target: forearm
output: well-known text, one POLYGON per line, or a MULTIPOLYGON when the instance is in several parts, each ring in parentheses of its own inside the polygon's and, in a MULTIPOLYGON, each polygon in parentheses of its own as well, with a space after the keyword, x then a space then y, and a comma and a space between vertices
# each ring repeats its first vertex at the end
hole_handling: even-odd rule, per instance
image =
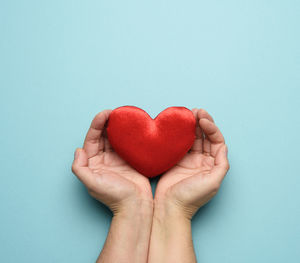
POLYGON ((174 212, 171 208, 155 207, 154 212, 150 243, 148 261, 150 263, 192 263, 196 262, 192 239, 191 224, 191 220, 184 216, 183 217, 180 213, 174 212))
POLYGON ((153 210, 150 204, 143 204, 137 205, 115 214, 113 217, 108 235, 101 253, 96 263, 126 263, 130 262, 135 263, 135 262, 140 263, 147 262, 150 235, 152 222, 153 210))

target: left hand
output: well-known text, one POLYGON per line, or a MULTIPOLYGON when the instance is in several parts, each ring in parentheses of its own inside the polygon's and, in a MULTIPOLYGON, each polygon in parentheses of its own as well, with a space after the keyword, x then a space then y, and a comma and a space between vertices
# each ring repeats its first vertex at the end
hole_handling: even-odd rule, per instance
POLYGON ((154 200, 155 206, 154 213, 159 217, 161 213, 168 214, 172 217, 182 216, 190 220, 197 210, 211 199, 217 192, 225 175, 229 169, 229 165, 227 157, 227 148, 222 134, 215 124, 212 117, 203 109, 194 109, 192 110, 197 121, 196 132, 196 139, 191 149, 177 165, 163 175, 159 181, 157 186, 154 200))

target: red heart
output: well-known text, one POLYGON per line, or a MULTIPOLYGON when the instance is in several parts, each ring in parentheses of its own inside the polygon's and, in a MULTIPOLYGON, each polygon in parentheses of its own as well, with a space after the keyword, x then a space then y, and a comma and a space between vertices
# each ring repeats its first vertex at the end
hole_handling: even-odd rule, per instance
POLYGON ((132 106, 124 106, 114 109, 110 114, 107 126, 107 131, 108 139, 111 145, 116 152, 135 169, 142 174, 148 177, 154 177, 166 171, 175 165, 187 152, 193 144, 195 137, 195 131, 196 121, 192 112, 188 109, 184 107, 171 107, 164 110, 154 120, 142 109, 132 106))

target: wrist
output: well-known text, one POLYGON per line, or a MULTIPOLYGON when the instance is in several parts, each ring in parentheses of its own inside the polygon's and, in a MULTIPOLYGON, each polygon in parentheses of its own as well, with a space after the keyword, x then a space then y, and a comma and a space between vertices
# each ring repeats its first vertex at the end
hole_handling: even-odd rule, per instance
POLYGON ((174 219, 177 220, 184 221, 188 222, 191 221, 192 215, 193 215, 192 208, 184 205, 179 201, 170 199, 154 199, 154 209, 153 216, 158 220, 162 222, 163 221, 169 221, 174 219))
POLYGON ((153 202, 141 199, 134 199, 132 200, 127 200, 120 205, 116 206, 113 212, 114 213, 111 224, 109 233, 104 247, 97 262, 130 262, 135 263, 146 262, 152 223, 153 213, 153 202), (110 259, 112 253, 114 261, 110 259))
POLYGON ((151 200, 139 198, 140 199, 131 199, 125 200, 114 209, 112 207, 114 218, 125 219, 130 219, 128 220, 136 219, 145 218, 143 219, 151 218, 152 220, 153 214, 153 200, 151 200))
POLYGON ((166 202, 162 202, 162 200, 154 200, 154 209, 152 227, 149 257, 147 261, 152 263, 182 262, 195 262, 192 239, 191 224, 191 220, 175 206, 171 203, 166 202))

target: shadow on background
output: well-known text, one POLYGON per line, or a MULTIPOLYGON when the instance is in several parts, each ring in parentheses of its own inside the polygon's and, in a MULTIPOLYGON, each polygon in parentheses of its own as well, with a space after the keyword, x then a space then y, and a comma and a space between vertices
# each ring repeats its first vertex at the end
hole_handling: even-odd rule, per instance
POLYGON ((108 207, 102 203, 90 196, 86 188, 79 180, 75 178, 76 182, 72 185, 73 191, 73 195, 76 199, 76 203, 78 203, 78 208, 79 210, 83 210, 88 214, 96 214, 100 217, 104 217, 105 219, 109 219, 112 217, 112 213, 108 207))

